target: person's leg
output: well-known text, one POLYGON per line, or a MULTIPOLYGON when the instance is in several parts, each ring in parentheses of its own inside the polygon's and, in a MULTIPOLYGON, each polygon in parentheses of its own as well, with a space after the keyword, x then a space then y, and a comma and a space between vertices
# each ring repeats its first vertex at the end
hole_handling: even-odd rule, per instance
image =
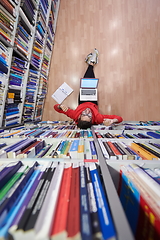
POLYGON ((88 65, 88 67, 84 75, 84 78, 95 78, 94 69, 93 71, 94 65, 88 65))

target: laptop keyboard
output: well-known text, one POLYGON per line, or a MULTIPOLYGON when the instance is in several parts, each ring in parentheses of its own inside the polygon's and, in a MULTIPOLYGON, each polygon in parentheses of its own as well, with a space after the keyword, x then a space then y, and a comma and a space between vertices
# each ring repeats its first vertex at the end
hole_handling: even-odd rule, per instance
POLYGON ((82 89, 81 92, 82 95, 96 95, 96 90, 94 89, 82 89))

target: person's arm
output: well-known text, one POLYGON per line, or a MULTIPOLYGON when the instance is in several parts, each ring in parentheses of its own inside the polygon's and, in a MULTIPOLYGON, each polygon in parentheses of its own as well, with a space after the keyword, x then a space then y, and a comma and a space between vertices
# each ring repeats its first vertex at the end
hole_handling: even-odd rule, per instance
POLYGON ((108 126, 112 124, 113 123, 119 123, 123 121, 122 117, 115 115, 105 115, 101 114, 98 112, 95 117, 95 123, 98 124, 104 123, 104 125, 108 126))
POLYGON ((115 115, 103 115, 104 119, 103 117, 103 124, 107 126, 108 126, 114 123, 119 123, 123 121, 122 117, 115 115))
POLYGON ((57 112, 62 113, 66 115, 72 119, 76 119, 74 118, 75 116, 75 110, 73 110, 64 105, 60 104, 56 104, 55 106, 54 104, 54 108, 57 112))

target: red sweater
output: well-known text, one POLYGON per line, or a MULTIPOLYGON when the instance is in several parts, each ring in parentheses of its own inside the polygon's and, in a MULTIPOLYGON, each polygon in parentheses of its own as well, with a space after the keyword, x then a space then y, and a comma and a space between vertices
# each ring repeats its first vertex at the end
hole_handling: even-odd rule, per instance
POLYGON ((54 105, 54 108, 57 112, 62 113, 66 115, 72 119, 77 123, 78 121, 79 115, 81 115, 82 111, 86 109, 86 108, 90 108, 92 112, 92 124, 98 124, 103 123, 103 120, 106 119, 117 119, 118 121, 118 123, 123 121, 122 117, 115 115, 103 115, 98 112, 98 106, 95 104, 90 102, 86 102, 81 104, 74 110, 70 109, 69 109, 65 112, 62 110, 58 108, 59 104, 54 105))

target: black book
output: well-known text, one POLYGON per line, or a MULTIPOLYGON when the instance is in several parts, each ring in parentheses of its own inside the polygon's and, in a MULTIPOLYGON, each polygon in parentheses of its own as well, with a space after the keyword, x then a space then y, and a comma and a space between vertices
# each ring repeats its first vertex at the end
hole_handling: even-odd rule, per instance
POLYGON ((103 142, 104 145, 110 157, 110 158, 117 159, 116 155, 114 153, 110 147, 109 146, 107 142, 103 142))
POLYGON ((102 232, 101 232, 99 220, 98 215, 98 211, 96 203, 96 201, 94 193, 93 185, 91 179, 89 168, 86 163, 85 167, 86 171, 86 178, 88 194, 89 204, 90 213, 91 221, 92 232, 93 234, 93 239, 97 239, 98 240, 102 239, 102 232))
POLYGON ((18 225, 17 230, 18 230, 22 229, 23 231, 31 214, 37 200, 44 185, 50 172, 51 172, 51 168, 46 168, 44 173, 43 174, 39 183, 29 203, 28 204, 28 205, 20 220, 18 225))
POLYGON ((32 212, 29 219, 28 220, 24 229, 26 231, 28 231, 34 228, 35 224, 41 209, 49 188, 53 175, 54 175, 55 167, 51 167, 51 170, 47 176, 47 178, 44 183, 42 188, 41 189, 40 193, 39 193, 33 208, 32 211, 32 212))
POLYGON ((137 144, 146 150, 159 158, 160 158, 160 153, 159 153, 148 147, 144 144, 140 143, 135 143, 137 144))

